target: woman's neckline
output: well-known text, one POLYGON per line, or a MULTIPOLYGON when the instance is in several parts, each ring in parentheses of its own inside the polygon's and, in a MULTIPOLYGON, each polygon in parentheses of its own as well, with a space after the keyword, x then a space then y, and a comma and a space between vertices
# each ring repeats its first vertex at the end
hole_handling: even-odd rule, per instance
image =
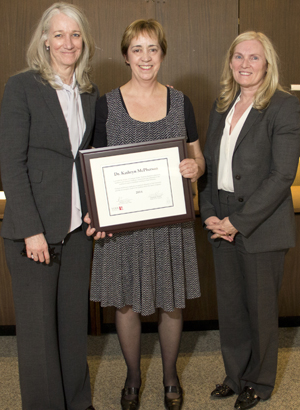
POLYGON ((158 120, 154 121, 143 121, 132 118, 128 112, 126 105, 121 92, 120 88, 118 88, 119 93, 122 105, 127 114, 129 118, 133 121, 139 122, 143 124, 156 123, 165 120, 169 114, 170 110, 170 89, 169 87, 165 87, 167 88, 167 112, 166 116, 158 120))

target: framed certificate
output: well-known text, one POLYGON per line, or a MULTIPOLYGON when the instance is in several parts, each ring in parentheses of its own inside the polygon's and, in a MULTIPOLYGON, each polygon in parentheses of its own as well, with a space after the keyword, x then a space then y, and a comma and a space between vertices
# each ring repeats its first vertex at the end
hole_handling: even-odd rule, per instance
POLYGON ((191 184, 190 180, 182 177, 179 170, 179 163, 187 156, 186 143, 184 138, 169 139, 118 146, 92 149, 80 151, 81 164, 89 213, 92 221, 92 225, 98 231, 103 231, 110 233, 160 226, 193 220, 195 216, 193 202, 191 184))

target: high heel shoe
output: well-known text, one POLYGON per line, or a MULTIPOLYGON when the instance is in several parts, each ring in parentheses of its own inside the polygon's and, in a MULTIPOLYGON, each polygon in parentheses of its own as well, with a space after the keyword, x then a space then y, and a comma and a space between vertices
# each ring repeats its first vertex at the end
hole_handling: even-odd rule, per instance
POLYGON ((139 399, 139 388, 131 387, 124 387, 124 389, 122 389, 121 400, 121 404, 122 410, 138 410, 140 406, 139 399), (136 397, 132 399, 129 400, 124 397, 129 396, 131 395, 135 395, 136 397))
POLYGON ((181 410, 183 403, 183 393, 182 389, 180 385, 176 386, 165 386, 165 395, 164 399, 165 409, 168 410, 181 410), (168 397, 167 396, 168 393, 176 393, 180 396, 178 397, 173 399, 168 397))

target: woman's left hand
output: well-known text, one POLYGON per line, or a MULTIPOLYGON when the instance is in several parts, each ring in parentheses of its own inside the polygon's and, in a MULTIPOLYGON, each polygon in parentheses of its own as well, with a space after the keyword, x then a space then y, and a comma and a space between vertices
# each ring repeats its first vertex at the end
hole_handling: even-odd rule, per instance
MULTIPOLYGON (((107 233, 103 231, 101 232, 96 232, 96 229, 91 227, 91 218, 89 217, 89 213, 87 213, 84 218, 84 222, 88 224, 88 227, 86 233, 87 236, 93 236, 95 240, 97 240, 105 238, 106 234, 107 233)), ((114 235, 110 233, 108 236, 111 237, 114 235)))
POLYGON ((222 238, 231 242, 232 242, 235 236, 238 231, 231 223, 229 219, 229 217, 225 217, 225 218, 217 223, 209 224, 208 223, 207 228, 215 234, 210 238, 214 239, 218 238, 222 238))
POLYGON ((41 234, 34 235, 30 237, 25 238, 24 240, 26 247, 26 249, 27 257, 35 261, 35 262, 39 262, 49 264, 50 262, 50 257, 47 242, 43 233, 39 233, 41 234))
POLYGON ((195 182, 205 171, 205 162, 200 146, 199 139, 191 143, 187 143, 188 158, 187 158, 180 162, 179 168, 181 175, 185 178, 190 178, 191 182, 195 182))
POLYGON ((196 159, 187 158, 180 162, 179 168, 181 175, 185 178, 190 178, 191 180, 191 182, 195 182, 198 178, 198 173, 199 169, 198 165, 195 160, 196 159))

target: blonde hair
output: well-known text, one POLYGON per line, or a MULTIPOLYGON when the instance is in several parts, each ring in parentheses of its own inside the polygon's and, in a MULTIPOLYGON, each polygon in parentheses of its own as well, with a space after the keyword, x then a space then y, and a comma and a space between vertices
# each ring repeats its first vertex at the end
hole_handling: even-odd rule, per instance
POLYGON ((61 2, 59 3, 55 3, 46 10, 43 14, 33 35, 27 51, 27 58, 28 68, 37 72, 41 75, 42 79, 48 82, 55 89, 60 89, 61 87, 57 85, 54 79, 55 75, 51 65, 50 53, 46 49, 45 42, 47 39, 53 16, 62 13, 71 18, 77 23, 80 29, 83 41, 83 47, 82 52, 75 66, 75 73, 80 92, 92 92, 93 86, 90 80, 91 62, 95 50, 94 41, 91 35, 89 24, 86 17, 80 8, 72 4, 61 2))
POLYGON ((223 72, 221 78, 221 90, 217 102, 217 112, 225 112, 231 104, 240 88, 239 84, 234 79, 230 65, 236 46, 243 41, 256 40, 260 42, 263 48, 267 64, 267 71, 263 81, 256 93, 254 99, 253 108, 260 110, 265 109, 268 105, 271 98, 277 89, 284 91, 282 87, 279 83, 279 76, 278 67, 279 59, 273 45, 267 36, 260 32, 249 31, 241 34, 235 38, 226 54, 224 63, 223 72))
MULTIPOLYGON (((123 56, 126 57, 127 55, 128 49, 133 38, 137 37, 143 33, 147 33, 151 37, 155 36, 157 39, 162 51, 164 57, 167 52, 167 41, 165 35, 164 29, 160 23, 153 19, 146 20, 140 19, 133 22, 126 28, 122 38, 121 45, 121 51, 123 56)), ((125 64, 129 65, 126 61, 125 64)))

